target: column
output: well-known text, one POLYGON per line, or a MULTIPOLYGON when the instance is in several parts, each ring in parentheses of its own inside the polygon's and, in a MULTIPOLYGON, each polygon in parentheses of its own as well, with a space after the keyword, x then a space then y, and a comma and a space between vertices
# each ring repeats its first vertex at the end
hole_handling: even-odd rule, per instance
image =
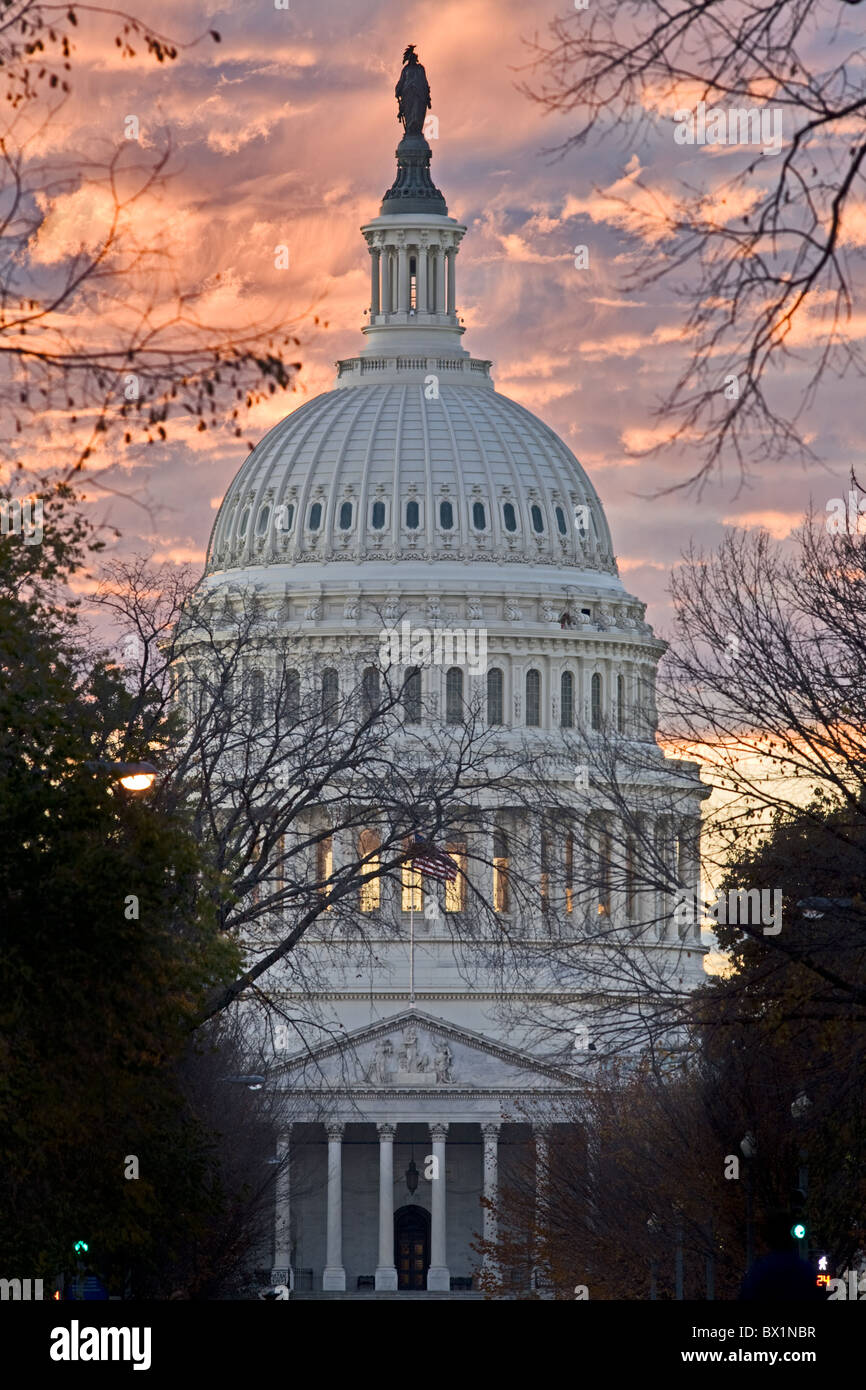
POLYGON ((375 247, 370 247, 371 265, 371 320, 380 312, 380 291, 379 287, 380 279, 380 250, 375 247))
POLYGON ((456 315, 455 290, 455 265, 456 249, 453 247, 448 249, 446 254, 447 268, 447 307, 448 313, 454 316, 456 315))
POLYGON ((428 294, 428 245, 422 240, 418 248, 417 263, 416 296, 417 309, 419 313, 425 313, 429 311, 428 294))
POLYGON ((405 244, 400 244, 398 251, 398 288, 397 309, 401 312, 407 312, 409 307, 408 250, 405 244))
MULTIPOLYGON (((495 1242, 497 1231, 497 1212, 487 1206, 487 1202, 495 1203, 497 1199, 498 1183, 498 1146, 500 1125, 495 1122, 481 1125, 483 1144, 483 1193, 485 1200, 483 1211, 483 1238, 486 1244, 495 1242)), ((484 1259, 484 1267, 492 1272, 495 1268, 496 1262, 494 1257, 487 1253, 484 1259)))
POLYGON ((442 246, 436 246, 435 251, 435 297, 436 301, 435 312, 443 316, 446 312, 446 288, 445 265, 445 254, 442 246))
POLYGON ((387 245, 382 248, 380 256, 381 264, 381 313, 388 314, 392 307, 391 296, 391 250, 387 245))
POLYGON ((342 1140, 345 1126, 341 1123, 326 1125, 328 1144, 327 1221, 327 1249, 326 1266, 323 1273, 323 1291, 346 1291, 345 1270, 342 1263, 342 1169, 341 1156, 342 1140))
POLYGON ((290 1207, 290 1158, 291 1124, 279 1138, 277 1145, 277 1156, 280 1165, 277 1172, 275 1195, 275 1216, 274 1257, 271 1279, 272 1285, 285 1284, 291 1289, 294 1285, 291 1264, 290 1207))
POLYGON ((396 1124, 384 1123, 377 1125, 380 1146, 379 1159, 379 1241, 378 1263, 375 1274, 375 1290, 396 1291, 398 1286, 396 1267, 394 1263, 393 1164, 393 1147, 396 1129, 396 1124))
POLYGON ((546 1258, 549 1196, 549 1132, 546 1128, 535 1125, 534 1132, 536 1160, 535 1165, 535 1218, 533 1276, 532 1283, 536 1289, 544 1289, 548 1281, 546 1258))
POLYGON ((439 1175, 432 1180, 431 1261, 427 1279, 427 1289, 431 1291, 450 1291, 450 1274, 446 1261, 446 1140, 448 1123, 435 1123, 430 1125, 434 1163, 434 1169, 439 1175))

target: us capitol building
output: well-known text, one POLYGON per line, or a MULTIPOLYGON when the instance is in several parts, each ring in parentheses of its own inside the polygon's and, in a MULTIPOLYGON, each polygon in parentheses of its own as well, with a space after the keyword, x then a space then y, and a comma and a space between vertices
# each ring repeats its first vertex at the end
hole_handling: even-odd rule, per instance
MULTIPOLYGON (((559 745, 563 729, 612 727, 638 738, 639 714, 652 706, 656 665, 664 648, 644 620, 644 605, 622 587, 600 498, 575 456, 544 422, 494 388, 490 362, 463 349, 455 264, 466 228, 452 217, 430 174, 431 150, 422 132, 430 94, 423 68, 410 48, 396 93, 405 134, 397 147, 397 177, 362 232, 370 259, 370 303, 363 350, 338 364, 334 388, 294 410, 252 450, 226 493, 213 528, 203 584, 214 592, 249 587, 278 600, 320 680, 334 679, 387 620, 432 628, 457 624, 486 632, 488 667, 483 682, 487 720, 508 735, 559 745)), ((494 1198, 513 1161, 529 1154, 543 1183, 557 1103, 580 1094, 581 1049, 567 1065, 523 1047, 520 1032, 504 1027, 496 983, 481 965, 472 979, 441 922, 424 918, 420 888, 418 892, 411 995, 406 896, 385 888, 375 906, 398 926, 372 942, 373 954, 361 980, 354 964, 332 965, 314 1003, 339 1037, 304 1049, 294 1041, 275 1067, 278 1083, 293 1094, 293 1122, 279 1138, 280 1158, 270 1278, 291 1285, 294 1297, 479 1298, 477 1236, 492 1234, 494 1217, 479 1198, 494 1198)), ((461 671, 428 666, 417 677, 424 708, 443 721, 463 691, 461 671)), ((703 974, 700 938, 663 924, 652 944, 698 978, 703 974)), ((692 764, 681 763, 687 793, 676 812, 693 837, 704 791, 692 764)))

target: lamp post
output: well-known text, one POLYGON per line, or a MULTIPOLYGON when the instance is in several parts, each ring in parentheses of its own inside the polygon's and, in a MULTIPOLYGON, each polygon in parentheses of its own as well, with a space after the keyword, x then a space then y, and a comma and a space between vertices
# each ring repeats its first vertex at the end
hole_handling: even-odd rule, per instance
POLYGON ((745 1173, 746 1219, 746 1273, 751 1267, 754 1255, 753 1244, 753 1193, 751 1160, 755 1158, 758 1151, 756 1139, 752 1131, 747 1131, 740 1143, 740 1149, 746 1162, 745 1173))

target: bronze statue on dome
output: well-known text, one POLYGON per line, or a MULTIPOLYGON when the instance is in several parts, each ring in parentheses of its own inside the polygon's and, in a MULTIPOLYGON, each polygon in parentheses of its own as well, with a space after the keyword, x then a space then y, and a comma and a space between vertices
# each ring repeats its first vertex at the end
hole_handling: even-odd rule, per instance
POLYGON ((410 44, 406 49, 403 56, 404 65, 395 90, 395 95, 398 101, 398 120, 402 122, 406 135, 422 135, 427 110, 431 107, 430 89, 424 68, 419 61, 414 44, 410 44))

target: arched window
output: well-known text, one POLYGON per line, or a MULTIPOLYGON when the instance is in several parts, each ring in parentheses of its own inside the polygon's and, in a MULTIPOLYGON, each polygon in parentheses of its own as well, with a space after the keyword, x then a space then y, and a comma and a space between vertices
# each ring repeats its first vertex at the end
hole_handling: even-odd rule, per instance
POLYGON ((626 695, 625 678, 621 674, 617 676, 617 728, 619 733, 622 734, 626 732, 626 695))
POLYGON ((371 513, 371 525, 373 530, 380 530, 384 529, 386 522, 386 510, 384 501, 374 501, 371 513))
POLYGON ((353 506, 350 501, 343 501, 340 506, 339 515, 339 528, 342 530, 349 530, 352 524, 353 506))
POLYGON ((541 683, 540 674, 536 669, 531 669, 526 674, 525 686, 526 694, 526 726, 538 727, 540 723, 540 693, 541 683))
POLYGON ((412 667, 407 670, 402 692, 402 699, 405 721, 410 724, 421 724, 422 686, 421 670, 417 667, 412 667))
POLYGON ((574 835, 570 831, 565 834, 564 853, 565 904, 567 914, 572 914, 574 910, 574 835))
POLYGON ((500 668, 489 668, 487 675, 487 721, 489 725, 501 725, 503 721, 503 673, 500 668))
POLYGON ((563 536, 567 534, 567 524, 565 514, 563 508, 556 505, 555 514, 558 529, 563 536))
POLYGON ((310 508, 308 524, 308 529, 312 531, 317 531, 320 529, 322 517, 322 507, 321 503, 315 502, 310 508))
POLYGON ((416 500, 411 500, 407 503, 406 510, 406 527, 411 530, 418 529, 420 522, 420 513, 419 504, 416 500))
POLYGON ((276 509, 275 516, 275 524, 277 530, 287 533, 292 529, 295 513, 295 505, 293 504, 282 504, 276 509))
POLYGON ((264 672, 260 670, 254 670, 247 673, 244 693, 246 706, 254 723, 260 723, 263 717, 264 707, 264 697, 265 681, 264 672))
POLYGON ((464 717, 463 690, 463 670, 459 667, 451 667, 446 674, 446 721, 450 724, 460 724, 464 717))
POLYGON ((417 265, 416 258, 413 256, 409 258, 409 308, 413 311, 417 309, 417 265))
POLYGON ((444 530, 449 530, 453 529, 454 522, 453 515, 453 508, 450 501, 444 500, 440 502, 440 527, 444 530))
POLYGON ((291 669, 286 672, 285 685, 285 701, 287 714, 290 719, 297 719, 300 711, 300 675, 297 670, 291 669))
POLYGON ((514 505, 510 502, 506 502, 503 506, 503 517, 505 530, 511 533, 517 532, 517 520, 514 505))
POLYGON ((495 912, 507 912, 509 908, 509 854, 507 838, 502 830, 496 829, 493 836, 493 907, 495 912))
POLYGON ((241 540, 245 537, 249 523, 250 515, 250 508, 246 507, 242 514, 238 531, 238 539, 241 540))
POLYGON ((381 838, 375 831, 365 829, 360 832, 358 844, 359 858, 362 862, 361 873, 364 877, 359 890, 359 905, 361 912, 370 912, 379 910, 381 906, 381 880, 379 876, 381 838), (374 873, 376 877, 366 878, 368 873, 374 873))
POLYGON ((530 510, 533 529, 538 533, 544 532, 544 522, 541 509, 537 504, 533 504, 530 510))
POLYGON ((260 537, 265 535, 268 525, 270 517, 270 505, 265 505, 259 512, 256 524, 256 534, 260 537))
POLYGON ((337 720, 339 696, 339 677, 335 668, 326 668, 322 675, 322 711, 325 722, 330 725, 336 724, 337 720))
POLYGON ((591 682, 591 726, 593 730, 600 730, 602 722, 602 682, 600 673, 594 673, 591 682))
POLYGON ((476 530, 486 530, 486 512, 483 503, 475 501, 472 509, 473 525, 476 530))
POLYGON ((560 727, 569 729, 573 727, 574 721, 574 678, 571 672, 566 671, 561 674, 560 705, 560 727))
POLYGON ((362 703, 364 716, 369 717, 378 709, 380 702, 380 680, 378 670, 374 667, 366 667, 363 673, 362 680, 362 703))

